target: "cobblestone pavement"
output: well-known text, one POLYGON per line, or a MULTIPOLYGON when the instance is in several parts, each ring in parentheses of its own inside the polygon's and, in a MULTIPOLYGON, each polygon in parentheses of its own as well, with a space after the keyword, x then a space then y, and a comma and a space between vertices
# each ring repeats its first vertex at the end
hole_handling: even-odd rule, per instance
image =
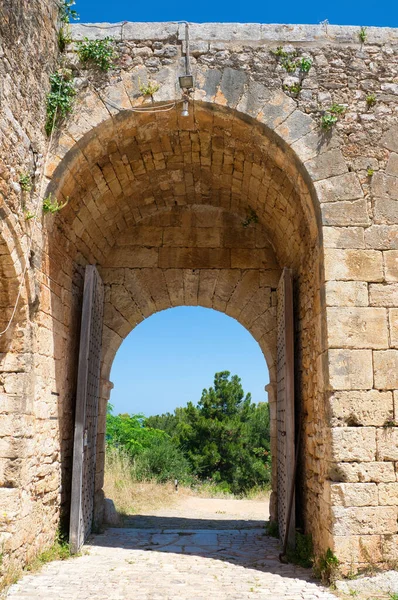
POLYGON ((143 528, 143 518, 139 521, 140 527, 109 529, 103 534, 92 537, 82 556, 67 561, 48 564, 40 573, 26 576, 10 588, 6 598, 16 600, 28 599, 57 600, 225 600, 265 599, 270 600, 336 600, 335 596, 311 579, 310 571, 290 565, 281 564, 278 559, 279 546, 276 540, 264 535, 264 528, 228 529, 229 520, 218 521, 218 528, 203 528, 210 521, 202 521, 195 527, 195 520, 191 518, 191 529, 181 527, 178 519, 169 519, 168 528, 164 528, 165 520, 163 516, 162 527, 143 528))

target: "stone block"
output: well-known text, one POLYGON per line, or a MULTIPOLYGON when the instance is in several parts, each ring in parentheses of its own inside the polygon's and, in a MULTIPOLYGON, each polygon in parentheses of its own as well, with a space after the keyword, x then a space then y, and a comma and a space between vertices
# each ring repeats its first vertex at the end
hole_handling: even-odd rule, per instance
POLYGON ((120 524, 120 519, 115 507, 113 500, 106 498, 104 500, 104 523, 112 527, 118 527, 120 524))
POLYGON ((398 283, 394 283, 388 284, 369 284, 369 295, 370 305, 375 306, 394 307, 398 307, 398 283))
POLYGON ((341 483, 325 482, 324 497, 327 502, 333 506, 353 507, 372 506, 378 506, 378 486, 374 483, 341 483))
POLYGON ((320 203, 326 203, 340 201, 350 201, 362 198, 363 194, 362 189, 357 174, 352 172, 316 182, 315 187, 320 203))
MULTIPOLYGON (((393 225, 398 224, 398 201, 392 199, 387 197, 388 198, 378 198, 375 200, 374 211, 374 223, 379 224, 393 225)), ((398 189, 398 178, 390 178, 396 180, 398 189)))
POLYGON ((385 268, 385 277, 386 281, 394 281, 398 282, 398 250, 390 250, 383 252, 385 268))
POLYGON ((389 175, 393 176, 398 177, 398 154, 396 153, 391 153, 387 163, 386 170, 386 174, 389 175))
POLYGON ((367 349, 358 350, 340 349, 332 349, 328 351, 329 373, 329 385, 331 390, 358 390, 371 389, 373 386, 373 372, 372 351, 367 349))
POLYGON ((378 282, 383 280, 383 258, 382 253, 374 250, 334 249, 327 248, 325 251, 325 276, 326 280, 346 280, 378 282))
POLYGON ((159 250, 159 264, 160 268, 174 268, 201 269, 230 268, 230 249, 194 248, 186 248, 164 247, 159 250))
POLYGON ((330 178, 334 176, 341 175, 348 172, 348 169, 344 157, 339 149, 334 149, 321 154, 315 158, 310 160, 305 163, 305 166, 311 178, 314 182, 330 178))
POLYGON ((395 507, 354 507, 346 508, 337 506, 331 508, 332 520, 332 533, 337 536, 368 535, 395 534, 397 530, 397 511, 395 507))
POLYGON ((378 198, 389 197, 392 199, 398 199, 398 182, 396 177, 392 177, 384 173, 380 172, 377 172, 373 174, 371 182, 371 190, 374 197, 378 198))
POLYGON ((382 426, 387 422, 392 421, 394 417, 393 397, 392 392, 381 392, 377 390, 369 390, 365 391, 348 391, 334 392, 329 399, 329 407, 331 419, 331 424, 334 426, 340 425, 361 426, 382 426))
POLYGON ((381 144, 388 149, 394 152, 398 152, 398 125, 394 125, 389 128, 383 136, 381 140, 381 144))
POLYGON ((377 428, 377 461, 398 461, 398 427, 386 427, 382 428, 377 428))
POLYGON ((359 307, 327 307, 327 317, 328 339, 329 347, 340 348, 376 348, 374 349, 388 348, 389 343, 388 338, 387 315, 385 308, 359 307))
POLYGON ((322 221, 325 226, 340 226, 342 227, 365 226, 370 224, 367 206, 367 202, 364 198, 359 200, 331 202, 327 203, 321 205, 322 221))
POLYGON ((379 505, 384 506, 398 506, 398 482, 393 483, 381 483, 378 485, 379 505))
POLYGON ((136 246, 157 247, 162 245, 163 228, 161 227, 138 225, 131 229, 126 233, 118 237, 117 242, 117 246, 136 246))
POLYGON ((398 226, 394 225, 380 225, 376 224, 367 228, 364 233, 365 243, 366 248, 372 248, 376 250, 393 250, 398 248, 398 226))
POLYGON ((270 249, 258 249, 231 248, 231 268, 248 269, 277 269, 278 267, 275 258, 274 252, 270 249))
POLYGON ((366 535, 360 536, 348 535, 339 536, 334 534, 332 545, 333 551, 341 563, 345 563, 349 569, 352 565, 371 562, 374 563, 382 562, 383 558, 383 544, 381 535, 366 535))
POLYGON ((112 265, 117 268, 122 267, 131 269, 135 268, 152 267, 158 267, 158 249, 156 248, 136 247, 132 246, 130 247, 126 247, 116 248, 108 259, 107 261, 107 265, 112 265))
POLYGON ((398 388, 398 350, 391 349, 383 351, 381 350, 373 352, 374 370, 374 388, 387 390, 388 389, 392 390, 398 388))
POLYGON ((365 248, 364 233, 364 229, 361 227, 325 227, 322 228, 323 236, 324 248, 349 249, 360 249, 365 248))
POLYGON ((203 247, 218 248, 221 244, 221 230, 217 228, 203 227, 194 228, 182 227, 168 227, 164 229, 163 238, 163 246, 180 247, 203 247))
POLYGON ((358 281, 327 281, 325 285, 326 293, 326 306, 368 306, 368 290, 367 283, 358 281))
POLYGON ((398 535, 393 535, 382 535, 383 555, 383 560, 388 561, 391 565, 395 565, 398 558, 398 535))
POLYGON ((372 427, 338 427, 331 430, 331 438, 332 442, 331 453, 333 461, 352 462, 367 462, 374 461, 376 457, 376 429, 372 427))
POLYGON ((278 90, 272 94, 272 95, 262 107, 257 116, 257 120, 274 130, 280 124, 287 119, 290 114, 296 109, 296 102, 285 94, 278 90))
POLYGON ((359 463, 357 462, 349 463, 330 463, 328 476, 332 481, 347 482, 373 482, 377 483, 384 482, 396 482, 396 476, 393 462, 380 462, 375 461, 359 463))
POLYGON ((317 125, 313 118, 299 110, 295 110, 283 123, 276 128, 275 132, 279 135, 290 145, 315 129, 317 125))

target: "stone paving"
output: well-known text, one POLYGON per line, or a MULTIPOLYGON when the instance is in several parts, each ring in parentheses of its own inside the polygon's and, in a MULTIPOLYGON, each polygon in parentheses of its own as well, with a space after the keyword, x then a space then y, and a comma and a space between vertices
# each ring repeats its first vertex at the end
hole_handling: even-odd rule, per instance
MULTIPOLYGON (((186 519, 149 516, 136 518, 137 527, 121 528, 110 528, 104 534, 93 536, 89 541, 82 556, 63 562, 55 562, 45 566, 40 573, 26 576, 11 588, 6 597, 15 600, 37 599, 46 600, 206 600, 241 600, 257 598, 273 600, 336 600, 336 596, 311 579, 311 571, 282 563, 278 561, 279 545, 276 540, 265 535, 260 522, 247 521, 244 529, 231 528, 232 522, 227 519, 190 519, 190 528, 186 519)), ((134 525, 134 518, 129 520, 129 524, 134 525)))

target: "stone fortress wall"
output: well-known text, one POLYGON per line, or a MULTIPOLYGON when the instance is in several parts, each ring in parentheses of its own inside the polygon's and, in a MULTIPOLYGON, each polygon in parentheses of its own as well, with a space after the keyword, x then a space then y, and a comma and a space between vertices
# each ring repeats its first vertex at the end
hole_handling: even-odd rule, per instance
MULTIPOLYGON (((297 403, 302 417, 303 440, 298 493, 299 522, 313 537, 318 555, 331 546, 347 571, 369 563, 390 564, 398 558, 398 379, 398 30, 369 28, 365 43, 360 43, 357 27, 220 24, 190 25, 191 63, 196 85, 190 100, 190 117, 181 118, 181 104, 166 113, 137 113, 130 110, 150 103, 140 93, 140 84, 153 80, 161 86, 154 96, 154 106, 181 99, 176 77, 184 71, 184 26, 176 24, 73 25, 73 39, 114 37, 119 55, 116 69, 104 74, 79 64, 71 43, 61 59, 74 75, 77 92, 73 112, 54 138, 45 172, 47 189, 60 199, 70 198, 67 207, 34 229, 34 246, 20 307, 9 333, 1 338, 1 415, 0 498, 4 555, 23 562, 52 539, 62 507, 68 512, 76 367, 83 266, 96 262, 106 285, 101 415, 98 440, 97 495, 100 506, 103 473, 105 408, 110 389, 109 374, 114 355, 123 339, 141 319, 170 306, 199 304, 220 309, 240 321, 258 339, 270 369, 269 395, 273 412, 273 448, 275 452, 275 289, 281 268, 291 266, 295 275, 297 403), (279 48, 313 62, 308 73, 288 72, 274 52, 279 48), (334 102, 346 108, 330 132, 323 131, 320 120, 334 102), (259 221, 244 229, 241 225, 251 207, 259 221), (374 106, 366 98, 375 95, 374 106)), ((43 131, 48 74, 55 69, 56 56, 54 3, 20 6, 26 42, 23 58, 13 37, 5 35, 0 64, 8 73, 2 92, 1 195, 2 199, 1 266, 3 319, 13 306, 32 224, 23 217, 23 195, 18 188, 19 172, 33 169, 32 161, 47 150, 43 131)), ((275 463, 272 480, 275 490, 277 477, 275 463)), ((11 10, 3 10, 5 18, 11 20, 11 10)))

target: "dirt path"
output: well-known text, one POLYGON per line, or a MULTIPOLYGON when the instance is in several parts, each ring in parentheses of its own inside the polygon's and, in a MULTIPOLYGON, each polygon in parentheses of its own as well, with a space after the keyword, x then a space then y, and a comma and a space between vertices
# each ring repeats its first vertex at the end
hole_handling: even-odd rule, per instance
POLYGON ((7 598, 17 600, 29 599, 36 600, 166 600, 245 600, 257 598, 271 600, 336 600, 335 596, 311 578, 311 571, 290 565, 281 564, 278 559, 279 545, 276 540, 265 535, 263 525, 268 513, 267 501, 217 500, 182 496, 174 507, 154 511, 148 515, 137 515, 129 519, 128 527, 107 530, 104 534, 93 536, 86 547, 86 553, 76 559, 48 564, 40 573, 26 576, 9 590, 7 598))

